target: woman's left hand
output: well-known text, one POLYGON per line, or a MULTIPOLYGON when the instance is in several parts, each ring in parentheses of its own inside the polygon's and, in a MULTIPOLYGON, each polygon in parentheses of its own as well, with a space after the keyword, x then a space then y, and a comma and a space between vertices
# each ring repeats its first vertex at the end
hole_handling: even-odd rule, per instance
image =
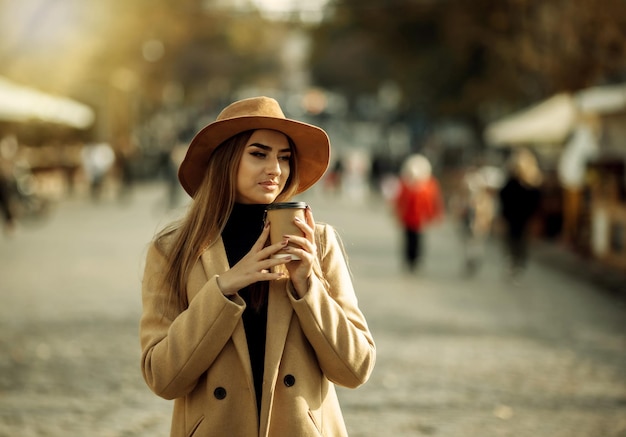
POLYGON ((300 258, 300 260, 292 260, 284 265, 289 272, 290 278, 300 298, 308 291, 309 283, 309 279, 313 271, 313 264, 317 255, 317 250, 314 238, 315 223, 313 217, 311 209, 307 207, 305 210, 305 222, 296 217, 295 223, 298 228, 302 230, 304 236, 299 236, 291 235, 287 236, 290 244, 283 250, 300 258))

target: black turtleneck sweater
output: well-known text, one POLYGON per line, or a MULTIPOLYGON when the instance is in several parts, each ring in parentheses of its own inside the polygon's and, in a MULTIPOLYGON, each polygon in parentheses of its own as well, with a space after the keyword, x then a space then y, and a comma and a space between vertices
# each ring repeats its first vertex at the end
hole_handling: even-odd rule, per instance
MULTIPOLYGON (((264 216, 266 205, 260 204, 243 204, 235 203, 231 214, 222 233, 222 237, 230 267, 232 267, 249 252, 263 230, 264 222, 264 216)), ((251 290, 265 284, 257 283, 240 290, 239 294, 247 304, 242 317, 246 334, 253 375, 257 404, 260 411, 263 377, 267 319, 267 298, 258 309, 253 308, 251 297, 251 290)))

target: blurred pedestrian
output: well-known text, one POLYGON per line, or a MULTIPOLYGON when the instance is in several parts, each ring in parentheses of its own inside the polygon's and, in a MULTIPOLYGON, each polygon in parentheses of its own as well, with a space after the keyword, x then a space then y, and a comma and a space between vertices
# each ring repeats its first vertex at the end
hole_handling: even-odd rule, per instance
POLYGON ((562 196, 562 237, 565 243, 570 244, 575 243, 580 237, 580 223, 584 203, 583 194, 587 170, 589 162, 598 155, 601 135, 601 122, 595 114, 587 114, 579 117, 570 137, 564 146, 557 165, 557 175, 559 180, 562 196))
POLYGON ((341 193, 350 201, 356 203, 361 203, 366 200, 369 193, 369 188, 368 183, 370 166, 368 154, 359 149, 353 149, 346 154, 343 163, 341 182, 341 193))
POLYGON ((115 154, 109 143, 94 143, 85 145, 82 151, 82 158, 83 168, 88 179, 90 194, 94 201, 99 201, 102 195, 104 182, 105 178, 115 161, 115 154))
POLYGON ((132 137, 126 134, 122 134, 118 137, 114 149, 114 165, 116 168, 120 184, 118 195, 118 199, 123 203, 130 201, 132 194, 134 182, 134 174, 133 165, 138 156, 138 149, 132 137))
POLYGON ((334 163, 331 168, 327 173, 325 179, 325 185, 326 191, 335 194, 340 194, 342 187, 343 172, 344 168, 343 165, 343 161, 341 157, 337 157, 334 163))
POLYGON ((461 189, 455 203, 455 212, 461 227, 461 237, 463 242, 464 256, 464 273, 470 276, 474 275, 479 269, 484 257, 487 242, 491 232, 496 213, 497 197, 497 191, 502 185, 502 176, 499 170, 494 167, 486 166, 468 170, 463 179, 461 189))
POLYGON ((443 216, 443 203, 439 183, 433 175, 429 160, 420 154, 409 155, 402 165, 397 192, 393 201, 396 215, 404 233, 403 261, 408 270, 412 272, 419 266, 423 252, 422 232, 426 227, 443 216))
POLYGON ((364 317, 360 310, 340 241, 330 225, 315 223, 310 208, 306 208, 305 219, 294 221, 303 235, 285 235, 283 241, 271 245, 267 240, 272 223, 263 224, 267 204, 291 200, 294 195, 304 192, 322 177, 329 163, 330 142, 321 128, 285 118, 275 99, 258 97, 234 102, 194 137, 178 172, 181 185, 193 199, 186 216, 158 234, 148 250, 143 283, 143 313, 140 324, 143 375, 150 388, 161 397, 175 400, 171 436, 343 436, 347 435, 334 384, 356 388, 368 379, 375 361, 375 347, 364 317), (272 258, 275 253, 288 248, 288 257, 272 258))
POLYGON ((167 191, 167 204, 169 209, 176 209, 181 203, 181 198, 182 190, 177 177, 178 169, 184 158, 187 151, 187 145, 182 143, 177 143, 167 155, 167 161, 165 164, 167 191))
POLYGON ((516 278, 525 268, 527 263, 530 225, 540 205, 541 197, 540 187, 542 183, 543 177, 535 156, 531 151, 525 148, 520 148, 513 153, 508 164, 508 176, 505 184, 499 192, 499 198, 502 218, 506 227, 505 243, 506 251, 509 261, 509 273, 512 278, 516 278))
POLYGON ((14 162, 18 147, 17 138, 13 135, 9 135, 0 140, 0 208, 4 221, 3 227, 5 235, 11 235, 15 231, 16 225, 16 220, 15 216, 13 198, 12 194, 15 186, 14 173, 14 162))

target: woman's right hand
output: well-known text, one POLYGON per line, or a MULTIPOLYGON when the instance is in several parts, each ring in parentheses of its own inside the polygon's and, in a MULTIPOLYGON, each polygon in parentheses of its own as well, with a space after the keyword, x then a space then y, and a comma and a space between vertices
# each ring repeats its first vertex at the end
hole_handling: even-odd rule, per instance
POLYGON ((275 259, 269 257, 279 251, 287 245, 287 240, 264 247, 269 235, 269 221, 265 226, 260 236, 248 253, 236 264, 217 278, 217 282, 220 289, 225 296, 230 296, 235 294, 240 290, 247 286, 260 281, 269 281, 279 279, 286 274, 282 272, 272 272, 272 267, 289 262, 291 259, 287 257, 275 259))

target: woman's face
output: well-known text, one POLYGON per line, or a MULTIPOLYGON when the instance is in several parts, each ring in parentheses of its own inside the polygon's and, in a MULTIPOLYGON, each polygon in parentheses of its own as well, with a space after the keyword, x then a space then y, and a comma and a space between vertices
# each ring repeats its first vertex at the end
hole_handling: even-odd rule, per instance
POLYGON ((236 202, 244 204, 268 204, 273 202, 283 189, 290 174, 290 163, 291 150, 287 136, 277 131, 261 129, 255 131, 247 142, 240 162, 237 176, 236 197, 236 202))

